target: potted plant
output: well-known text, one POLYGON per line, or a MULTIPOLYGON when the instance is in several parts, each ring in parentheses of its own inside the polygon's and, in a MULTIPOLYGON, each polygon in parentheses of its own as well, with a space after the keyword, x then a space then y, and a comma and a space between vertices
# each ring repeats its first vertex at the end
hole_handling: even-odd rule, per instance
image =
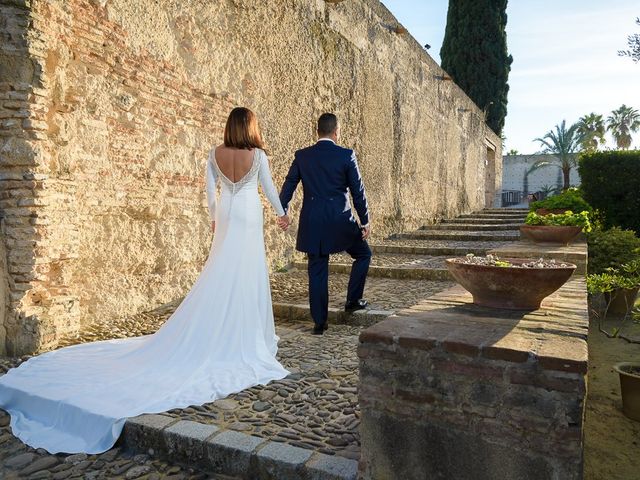
POLYGON ((474 304, 494 308, 522 310, 534 310, 539 308, 542 300, 560 288, 571 276, 576 268, 573 264, 553 260, 501 259, 490 254, 485 257, 469 254, 465 257, 446 259, 447 267, 453 278, 472 294, 474 304))
POLYGON ((614 370, 616 370, 620 376, 621 392, 624 413, 627 417, 640 422, 640 363, 623 362, 614 365, 614 370))
POLYGON ((586 211, 592 214, 592 208, 583 198, 579 189, 573 187, 556 195, 531 203, 530 209, 539 215, 558 214, 564 213, 569 210, 573 212, 579 212, 586 211))
POLYGON ((527 216, 525 220, 525 225, 520 226, 520 231, 528 238, 537 243, 556 243, 567 245, 582 232, 587 232, 591 231, 591 225, 589 219, 589 214, 586 210, 579 213, 573 213, 571 210, 561 214, 556 214, 540 215, 532 211, 527 216))
POLYGON ((640 287, 640 259, 637 259, 622 265, 619 269, 613 268, 607 268, 605 272, 600 274, 592 274, 587 277, 587 284, 589 293, 593 295, 602 294, 605 301, 604 318, 609 313, 624 315, 628 315, 634 306, 640 287))

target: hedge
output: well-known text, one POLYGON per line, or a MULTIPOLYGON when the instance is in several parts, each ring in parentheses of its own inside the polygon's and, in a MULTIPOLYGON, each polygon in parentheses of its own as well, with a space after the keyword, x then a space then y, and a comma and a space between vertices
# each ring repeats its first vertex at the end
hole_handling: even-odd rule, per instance
POLYGON ((640 149, 631 151, 606 151, 581 154, 578 167, 581 180, 581 190, 583 191, 585 200, 594 208, 601 212, 606 227, 618 226, 624 229, 630 229, 640 233, 640 149))

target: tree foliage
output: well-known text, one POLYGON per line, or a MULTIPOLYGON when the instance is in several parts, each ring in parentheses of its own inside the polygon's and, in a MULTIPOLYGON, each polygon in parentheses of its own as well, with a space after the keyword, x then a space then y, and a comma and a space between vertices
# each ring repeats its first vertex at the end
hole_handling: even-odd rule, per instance
POLYGON ((612 111, 611 115, 607 119, 607 127, 614 139, 618 148, 626 150, 630 148, 632 141, 632 133, 637 132, 640 128, 640 114, 637 109, 623 105, 617 109, 612 111))
POLYGON ((467 94, 486 114, 486 122, 496 134, 501 135, 507 111, 508 78, 513 58, 508 54, 506 40, 507 0, 450 0, 444 41, 440 53, 442 61, 442 67, 467 94))
MULTIPOLYGON (((640 62, 640 34, 633 34, 628 36, 628 50, 622 50, 617 53, 621 56, 626 56, 631 58, 635 62, 640 62)), ((640 16, 636 20, 636 24, 640 26, 640 16)))
POLYGON ((562 170, 563 176, 563 190, 570 188, 570 170, 577 167, 577 153, 580 149, 582 139, 578 132, 578 125, 574 124, 567 128, 565 119, 560 125, 556 125, 555 130, 548 131, 543 137, 534 139, 542 145, 542 153, 551 154, 555 156, 557 160, 553 161, 544 160, 535 163, 530 170, 531 172, 543 167, 556 166, 562 170))
POLYGON ((578 126, 577 131, 581 138, 581 145, 583 150, 590 151, 597 150, 598 148, 606 143, 605 136, 606 128, 603 116, 593 112, 580 118, 577 123, 578 126))

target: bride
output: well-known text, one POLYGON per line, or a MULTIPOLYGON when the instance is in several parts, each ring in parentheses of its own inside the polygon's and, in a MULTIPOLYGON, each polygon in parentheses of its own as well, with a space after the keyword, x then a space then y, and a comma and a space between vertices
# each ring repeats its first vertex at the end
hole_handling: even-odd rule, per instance
POLYGON ((72 346, 33 357, 0 378, 0 407, 10 412, 12 432, 28 445, 55 453, 101 453, 111 448, 121 433, 126 418, 145 413, 154 413, 210 402, 255 385, 283 378, 289 373, 276 359, 278 337, 275 333, 263 234, 263 211, 257 187, 259 183, 279 218, 279 225, 287 221, 274 186, 255 113, 245 108, 234 108, 228 117, 224 134, 224 144, 210 151, 206 167, 206 187, 214 237, 209 256, 197 281, 175 312, 155 334, 134 338, 110 340, 72 346), (221 197, 216 201, 216 183, 221 185, 221 197))

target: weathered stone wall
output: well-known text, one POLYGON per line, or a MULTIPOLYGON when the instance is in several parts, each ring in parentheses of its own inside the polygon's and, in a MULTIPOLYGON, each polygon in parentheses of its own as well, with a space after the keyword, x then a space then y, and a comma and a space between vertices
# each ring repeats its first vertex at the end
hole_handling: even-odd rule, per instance
MULTIPOLYGON (((51 347, 59 335, 77 329, 81 322, 137 312, 182 296, 193 282, 207 254, 210 241, 202 178, 207 149, 220 142, 225 117, 234 104, 252 107, 260 116, 277 182, 282 182, 295 149, 313 142, 314 120, 322 111, 335 110, 342 120, 343 143, 357 149, 370 199, 374 228, 378 235, 485 206, 486 140, 498 146, 500 141, 483 124, 481 111, 449 80, 412 37, 391 31, 397 22, 377 0, 355 0, 332 6, 321 0, 194 2, 130 0, 0 0, 0 20, 8 33, 0 63, 2 111, 3 238, 8 262, 7 282, 10 301, 5 316, 8 351, 19 352, 51 347)), ((286 263, 293 252, 294 232, 282 235, 275 227, 271 212, 267 212, 266 236, 271 263, 286 263)), ((500 189, 501 163, 497 161, 494 188, 500 189)))
MULTIPOLYGON (((458 286, 436 295, 377 324, 362 332, 358 352, 360 359, 359 403, 361 407, 361 474, 364 479, 399 478, 407 480, 429 478, 472 480, 516 479, 537 480, 582 479, 584 402, 586 393, 588 310, 584 277, 576 277, 544 301, 540 310, 527 313, 471 306, 471 295, 458 286)), ((586 247, 583 243, 582 254, 586 260, 586 247)))
MULTIPOLYGON (((503 158, 503 173, 502 188, 505 190, 515 190, 524 192, 526 187, 526 193, 531 193, 540 191, 546 187, 555 187, 562 188, 563 184, 563 180, 562 171, 557 166, 550 166, 537 169, 530 173, 526 173, 533 167, 536 162, 543 161, 548 161, 554 164, 559 164, 556 156, 549 154, 535 154, 533 155, 505 155, 503 158)), ((580 178, 577 169, 573 168, 570 173, 570 181, 571 185, 576 186, 580 184, 580 178)))

